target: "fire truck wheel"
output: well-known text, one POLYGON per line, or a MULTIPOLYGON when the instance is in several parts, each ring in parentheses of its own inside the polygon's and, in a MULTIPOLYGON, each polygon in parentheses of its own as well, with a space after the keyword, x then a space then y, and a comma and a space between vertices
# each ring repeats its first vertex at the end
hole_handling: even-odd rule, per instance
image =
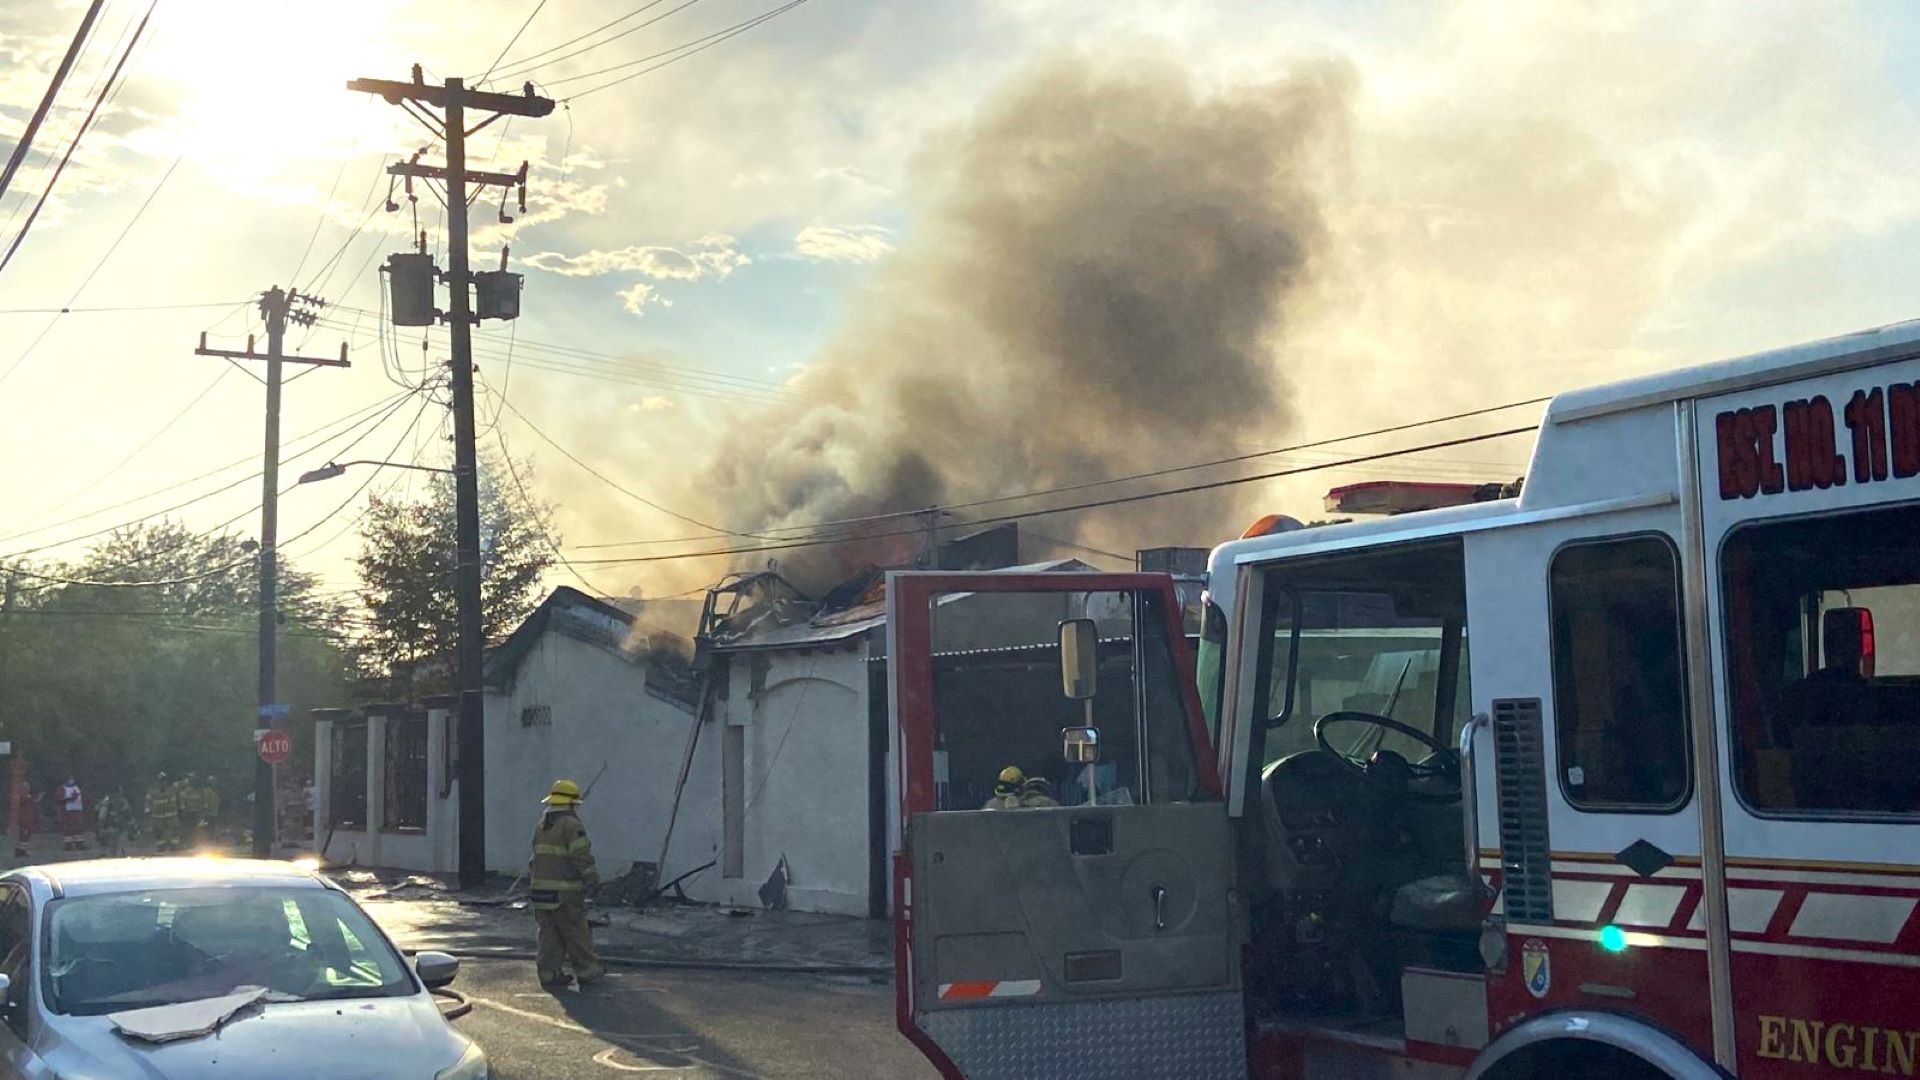
POLYGON ((1503 1060, 1483 1074, 1482 1080, 1528 1080, 1541 1077, 1551 1077, 1555 1080, 1672 1080, 1671 1074, 1624 1050, 1611 1046, 1581 1041, 1556 1041, 1529 1046, 1503 1060))

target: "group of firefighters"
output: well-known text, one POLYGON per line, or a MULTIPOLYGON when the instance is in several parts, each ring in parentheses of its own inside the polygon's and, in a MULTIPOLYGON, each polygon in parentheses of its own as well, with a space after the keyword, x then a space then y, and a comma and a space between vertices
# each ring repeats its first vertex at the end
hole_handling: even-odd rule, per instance
POLYGON ((169 852, 206 843, 220 810, 220 794, 211 782, 211 778, 189 773, 178 781, 170 782, 166 773, 160 772, 146 794, 145 815, 148 830, 157 851, 169 852))
MULTIPOLYGON (((160 773, 145 795, 144 812, 136 811, 134 803, 119 790, 92 803, 71 775, 54 791, 53 798, 64 851, 86 851, 88 833, 94 834, 101 852, 120 855, 128 841, 144 834, 162 853, 206 843, 220 812, 221 797, 210 776, 189 774, 175 781, 160 773)), ((23 778, 15 787, 11 809, 15 833, 14 856, 28 856, 39 819, 43 795, 23 778)))

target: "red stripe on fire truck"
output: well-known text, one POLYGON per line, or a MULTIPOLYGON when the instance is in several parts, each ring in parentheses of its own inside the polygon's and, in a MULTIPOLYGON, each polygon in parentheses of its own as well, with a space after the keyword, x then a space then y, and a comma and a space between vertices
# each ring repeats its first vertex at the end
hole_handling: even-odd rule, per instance
POLYGON ((1038 980, 999 980, 995 981, 967 981, 941 984, 939 988, 939 1000, 950 1001, 1034 996, 1039 993, 1042 983, 1038 980))

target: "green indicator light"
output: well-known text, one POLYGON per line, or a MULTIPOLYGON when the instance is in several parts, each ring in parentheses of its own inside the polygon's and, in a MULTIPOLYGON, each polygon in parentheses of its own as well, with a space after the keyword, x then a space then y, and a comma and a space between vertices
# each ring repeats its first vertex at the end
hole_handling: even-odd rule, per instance
POLYGON ((1603 949, 1611 953, 1619 953, 1625 951, 1628 945, 1625 932, 1619 927, 1615 925, 1606 925, 1599 931, 1599 941, 1603 949))

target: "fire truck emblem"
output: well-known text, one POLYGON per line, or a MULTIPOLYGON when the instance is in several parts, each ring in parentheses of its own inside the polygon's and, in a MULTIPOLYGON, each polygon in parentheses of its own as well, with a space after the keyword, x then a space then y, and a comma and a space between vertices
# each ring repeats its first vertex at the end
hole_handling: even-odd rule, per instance
POLYGON ((1548 949, 1544 941, 1534 938, 1526 941, 1522 947, 1522 974, 1528 990, 1535 998, 1543 998, 1549 991, 1551 984, 1551 967, 1548 949))

